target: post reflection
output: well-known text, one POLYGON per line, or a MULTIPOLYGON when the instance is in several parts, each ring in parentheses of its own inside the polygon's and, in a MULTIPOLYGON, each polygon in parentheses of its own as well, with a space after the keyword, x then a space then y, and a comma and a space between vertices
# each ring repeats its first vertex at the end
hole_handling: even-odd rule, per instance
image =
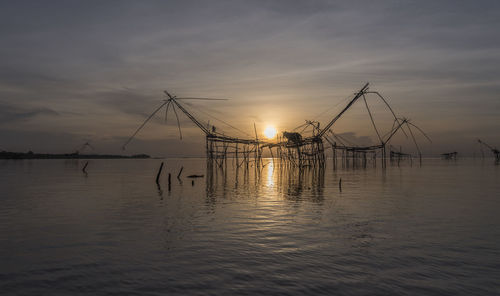
POLYGON ((266 179, 267 183, 266 185, 269 189, 270 188, 274 187, 275 182, 274 181, 274 159, 270 159, 270 160, 267 164, 267 175, 266 179))
POLYGON ((241 199, 258 197, 262 198, 278 200, 282 199, 299 201, 308 200, 316 202, 324 201, 325 173, 324 167, 302 167, 290 166, 278 159, 264 159, 261 163, 254 163, 248 166, 225 166, 223 167, 211 165, 208 161, 206 172, 206 200, 210 203, 215 203, 217 198, 230 199, 241 199))

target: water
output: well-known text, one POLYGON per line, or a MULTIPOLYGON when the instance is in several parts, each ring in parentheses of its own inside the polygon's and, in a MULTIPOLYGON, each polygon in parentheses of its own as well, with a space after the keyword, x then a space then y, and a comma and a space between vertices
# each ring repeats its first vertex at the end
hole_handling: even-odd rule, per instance
POLYGON ((207 174, 205 159, 167 159, 164 174, 172 172, 172 184, 169 191, 166 176, 162 177, 161 187, 156 186, 154 179, 161 160, 90 160, 87 176, 80 171, 85 161, 55 160, 2 161, 0 167, 0 291, 5 295, 303 295, 500 295, 500 167, 488 160, 461 159, 452 161, 426 159, 421 167, 415 164, 361 169, 340 169, 333 171, 329 162, 325 171, 286 171, 268 159, 264 160, 265 167, 259 172, 253 168, 236 170, 230 166, 224 171, 207 174), (204 174, 205 178, 176 180, 176 174, 183 165, 183 175, 204 174), (341 193, 338 186, 340 177, 343 183, 341 193))

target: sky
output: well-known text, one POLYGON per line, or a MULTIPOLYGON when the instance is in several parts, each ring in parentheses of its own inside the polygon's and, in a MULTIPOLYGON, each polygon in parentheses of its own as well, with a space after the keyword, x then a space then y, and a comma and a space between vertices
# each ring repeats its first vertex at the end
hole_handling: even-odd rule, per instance
MULTIPOLYGON (((417 136, 425 155, 454 151, 470 154, 477 150, 476 138, 498 147, 500 118, 500 5, 498 1, 182 1, 0 1, 0 150, 64 153, 73 151, 89 140, 97 153, 145 153, 157 156, 189 156, 204 155, 204 134, 187 118, 179 113, 184 139, 179 139, 174 115, 170 113, 165 124, 164 111, 153 119, 122 152, 121 146, 147 116, 164 101, 163 89, 180 97, 204 97, 230 99, 226 101, 186 101, 186 107, 203 123, 209 122, 229 135, 245 137, 254 135, 254 122, 261 137, 266 126, 273 125, 280 131, 291 130, 309 120, 318 120, 324 125, 340 111, 348 98, 366 82, 370 82, 370 89, 383 94, 399 116, 409 118, 429 135, 434 142, 428 144, 421 135, 417 136), (221 119, 237 129, 225 125, 221 119)), ((334 130, 361 144, 375 143, 376 139, 364 106, 360 105, 346 113, 334 130)), ((385 127, 391 121, 379 100, 368 98, 377 123, 385 127)), ((407 147, 409 141, 402 136, 393 144, 407 147)))

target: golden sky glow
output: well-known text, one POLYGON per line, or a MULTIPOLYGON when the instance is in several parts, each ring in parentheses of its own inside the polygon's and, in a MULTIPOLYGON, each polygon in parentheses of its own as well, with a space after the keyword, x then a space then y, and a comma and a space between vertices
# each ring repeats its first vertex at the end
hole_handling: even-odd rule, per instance
MULTIPOLYGON (((426 2, 404 5, 397 1, 359 3, 350 1, 201 1, 197 2, 172 0, 156 2, 120 1, 119 10, 114 2, 79 2, 51 1, 47 3, 6 1, 0 5, 0 14, 3 27, 0 68, 0 150, 68 153, 89 139, 98 153, 121 153, 123 143, 154 109, 162 103, 164 89, 180 97, 201 97, 230 99, 230 101, 183 101, 186 107, 204 126, 209 124, 225 135, 254 139, 256 126, 259 139, 267 136, 266 125, 274 125, 277 131, 301 132, 305 120, 316 120, 324 126, 347 104, 346 100, 366 82, 370 82, 370 89, 382 92, 398 115, 410 118, 431 136, 435 152, 476 149, 478 137, 499 146, 498 123, 500 104, 498 97, 498 72, 500 41, 496 36, 500 23, 499 2, 481 0, 457 5, 454 1, 426 2), (212 117, 221 119, 237 129, 225 125, 212 117)), ((204 156, 204 133, 183 114, 178 115, 184 138, 181 142, 174 114, 165 123, 164 114, 158 114, 127 148, 127 153, 172 156, 204 156)), ((359 146, 378 142, 363 102, 358 102, 335 125, 333 130, 359 146)), ((380 102, 367 98, 376 122, 384 135, 392 125, 392 120, 380 102)))

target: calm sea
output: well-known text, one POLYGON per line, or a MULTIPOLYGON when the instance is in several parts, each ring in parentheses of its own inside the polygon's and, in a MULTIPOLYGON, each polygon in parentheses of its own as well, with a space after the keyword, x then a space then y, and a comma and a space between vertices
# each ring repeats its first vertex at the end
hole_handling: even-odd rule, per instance
POLYGON ((500 295, 500 167, 491 160, 459 159, 455 161, 424 159, 422 164, 403 162, 399 166, 333 169, 330 160, 324 170, 290 170, 269 159, 263 159, 264 168, 233 168, 208 170, 204 159, 90 160, 85 175, 81 169, 86 161, 68 160, 0 161, 0 294, 5 295, 500 295), (159 188, 154 182, 160 161, 166 161, 159 188), (194 180, 185 177, 191 174, 205 175, 194 180), (183 170, 180 181, 176 177, 182 165, 183 170), (170 189, 168 185, 168 173, 172 173, 170 189))

